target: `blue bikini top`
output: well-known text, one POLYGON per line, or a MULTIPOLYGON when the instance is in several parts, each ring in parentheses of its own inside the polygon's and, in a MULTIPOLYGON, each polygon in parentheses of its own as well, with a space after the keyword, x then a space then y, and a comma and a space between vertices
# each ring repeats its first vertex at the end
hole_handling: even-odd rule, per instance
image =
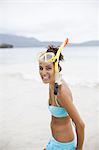
POLYGON ((52 116, 62 118, 60 117, 64 117, 68 116, 68 114, 66 110, 62 107, 58 106, 48 105, 48 108, 52 115, 52 116))
POLYGON ((48 104, 48 108, 52 115, 52 116, 61 118, 62 117, 67 117, 68 115, 68 113, 65 108, 61 107, 58 103, 57 100, 55 100, 57 105, 59 106, 49 105, 48 104))

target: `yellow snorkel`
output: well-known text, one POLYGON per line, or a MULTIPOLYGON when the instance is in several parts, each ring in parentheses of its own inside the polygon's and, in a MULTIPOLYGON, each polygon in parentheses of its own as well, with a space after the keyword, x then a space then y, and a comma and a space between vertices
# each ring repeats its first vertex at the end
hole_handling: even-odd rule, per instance
POLYGON ((68 37, 61 45, 59 48, 59 50, 58 50, 56 55, 47 61, 50 62, 55 62, 55 81, 54 90, 54 94, 57 95, 58 91, 58 85, 59 85, 63 84, 61 82, 61 73, 60 75, 58 65, 59 61, 59 57, 62 50, 68 43, 68 37))

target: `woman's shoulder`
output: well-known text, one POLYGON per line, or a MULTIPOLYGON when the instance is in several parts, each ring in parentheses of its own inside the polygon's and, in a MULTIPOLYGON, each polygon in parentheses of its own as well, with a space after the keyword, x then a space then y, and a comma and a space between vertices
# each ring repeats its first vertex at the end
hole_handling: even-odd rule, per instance
POLYGON ((65 93, 67 95, 71 97, 72 100, 72 93, 70 88, 68 84, 65 80, 62 80, 62 83, 59 88, 59 95, 63 95, 65 93))

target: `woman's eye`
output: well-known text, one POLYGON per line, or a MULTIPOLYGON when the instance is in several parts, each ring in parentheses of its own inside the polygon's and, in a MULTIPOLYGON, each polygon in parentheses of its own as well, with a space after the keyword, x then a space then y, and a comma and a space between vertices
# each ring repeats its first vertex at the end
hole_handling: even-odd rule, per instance
POLYGON ((43 67, 39 66, 39 70, 43 70, 43 67))
POLYGON ((53 68, 49 67, 45 69, 50 70, 53 68))

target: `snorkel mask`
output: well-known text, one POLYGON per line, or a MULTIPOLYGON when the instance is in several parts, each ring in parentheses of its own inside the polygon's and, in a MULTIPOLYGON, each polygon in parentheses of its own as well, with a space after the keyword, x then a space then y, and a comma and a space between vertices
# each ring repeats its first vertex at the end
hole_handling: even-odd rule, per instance
POLYGON ((55 62, 55 54, 53 52, 49 52, 43 51, 45 52, 41 52, 39 55, 39 61, 51 62, 55 62))
POLYGON ((59 57, 62 50, 66 45, 67 43, 68 45, 68 37, 61 45, 58 50, 56 54, 56 55, 52 52, 48 52, 44 51, 46 52, 41 52, 39 55, 39 61, 51 62, 55 62, 55 78, 54 91, 54 95, 57 95, 58 93, 58 86, 62 84, 62 77, 59 71, 58 62, 59 64, 59 57))

